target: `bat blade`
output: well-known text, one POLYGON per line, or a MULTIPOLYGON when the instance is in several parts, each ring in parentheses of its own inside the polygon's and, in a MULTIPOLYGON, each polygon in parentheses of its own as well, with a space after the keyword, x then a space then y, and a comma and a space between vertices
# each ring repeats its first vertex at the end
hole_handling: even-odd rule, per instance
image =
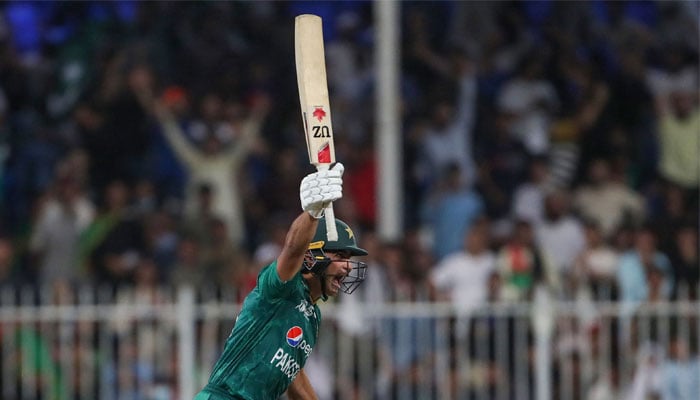
MULTIPOLYGON (((295 56, 297 79, 302 118, 310 163, 320 171, 328 169, 335 161, 334 137, 333 132, 326 72, 325 55, 322 26, 322 19, 315 15, 305 14, 295 17, 295 56)), ((325 210, 325 216, 329 241, 337 241, 337 233, 332 203, 325 210)))

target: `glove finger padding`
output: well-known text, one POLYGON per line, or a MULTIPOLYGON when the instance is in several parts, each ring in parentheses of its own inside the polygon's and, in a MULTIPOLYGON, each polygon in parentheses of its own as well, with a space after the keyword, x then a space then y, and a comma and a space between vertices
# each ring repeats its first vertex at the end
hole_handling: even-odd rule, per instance
POLYGON ((344 172, 344 166, 342 163, 338 162, 333 166, 333 167, 328 170, 331 171, 339 173, 339 176, 342 177, 342 175, 344 172))
POLYGON ((341 163, 337 163, 334 167, 329 170, 315 172, 308 175, 302 180, 300 187, 300 197, 302 209, 310 214, 317 219, 322 217, 324 208, 331 202, 336 200, 342 197, 342 175, 344 171, 344 167, 341 163))

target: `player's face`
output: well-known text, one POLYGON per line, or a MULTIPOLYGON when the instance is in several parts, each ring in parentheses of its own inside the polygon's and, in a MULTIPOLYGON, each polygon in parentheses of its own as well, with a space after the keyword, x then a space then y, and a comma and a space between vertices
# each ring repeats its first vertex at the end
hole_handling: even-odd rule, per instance
POLYGON ((329 296, 336 296, 340 290, 343 281, 351 271, 352 267, 351 263, 348 262, 351 256, 349 252, 343 251, 337 252, 327 252, 326 254, 332 261, 326 270, 326 294, 329 296))

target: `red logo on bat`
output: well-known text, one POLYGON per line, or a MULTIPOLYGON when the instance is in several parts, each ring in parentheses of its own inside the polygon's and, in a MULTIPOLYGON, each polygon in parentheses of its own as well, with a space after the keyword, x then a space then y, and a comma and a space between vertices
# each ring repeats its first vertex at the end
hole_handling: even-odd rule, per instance
POLYGON ((320 123, 326 115, 326 112, 320 107, 315 107, 315 108, 312 114, 315 118, 317 118, 320 123))
POLYGON ((329 143, 325 143, 318 151, 317 155, 318 157, 318 162, 321 163, 330 163, 331 161, 330 147, 329 143))

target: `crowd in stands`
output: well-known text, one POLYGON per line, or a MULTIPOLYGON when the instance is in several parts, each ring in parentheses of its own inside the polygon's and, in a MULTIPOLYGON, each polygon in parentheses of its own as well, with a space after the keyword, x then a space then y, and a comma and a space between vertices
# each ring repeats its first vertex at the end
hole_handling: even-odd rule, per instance
MULTIPOLYGON (((371 2, 306 3, 246 3, 88 2, 72 5, 11 2, 3 6, 1 89, 2 93, 2 245, 8 251, 0 282, 47 285, 61 278, 73 283, 131 284, 141 264, 155 263, 160 283, 203 282, 218 275, 224 284, 239 284, 276 253, 284 224, 299 210, 295 197, 299 178, 308 172, 297 109, 292 46, 288 43, 295 12, 316 12, 324 17, 339 156, 347 166, 345 196, 339 203, 339 215, 370 236, 377 222, 372 15, 371 2)), ((687 2, 595 2, 586 3, 409 3, 402 6, 402 114, 405 182, 405 236, 398 245, 426 253, 426 270, 398 271, 398 276, 435 272, 442 293, 455 283, 449 265, 473 264, 484 277, 495 271, 502 279, 504 298, 521 299, 540 280, 565 294, 570 286, 612 284, 610 295, 641 301, 647 297, 646 274, 654 268, 663 271, 665 297, 697 292, 698 274, 692 247, 698 219, 698 8, 687 2)))
POLYGON ((697 298, 700 276, 698 253, 698 184, 700 180, 699 32, 698 3, 690 1, 594 1, 584 2, 401 2, 401 105, 405 236, 394 242, 377 237, 376 155, 387 149, 375 149, 374 45, 371 1, 307 2, 7 2, 0 6, 0 287, 67 285, 125 286, 193 284, 200 288, 222 286, 236 289, 242 296, 253 287, 258 269, 276 257, 289 222, 300 210, 297 185, 312 168, 308 163, 298 108, 292 36, 294 15, 305 12, 323 16, 337 155, 346 166, 344 196, 336 205, 336 214, 355 228, 364 248, 370 249, 368 278, 355 301, 451 301, 463 313, 493 302, 531 300, 536 288, 545 287, 557 299, 623 300, 632 305, 697 298))

